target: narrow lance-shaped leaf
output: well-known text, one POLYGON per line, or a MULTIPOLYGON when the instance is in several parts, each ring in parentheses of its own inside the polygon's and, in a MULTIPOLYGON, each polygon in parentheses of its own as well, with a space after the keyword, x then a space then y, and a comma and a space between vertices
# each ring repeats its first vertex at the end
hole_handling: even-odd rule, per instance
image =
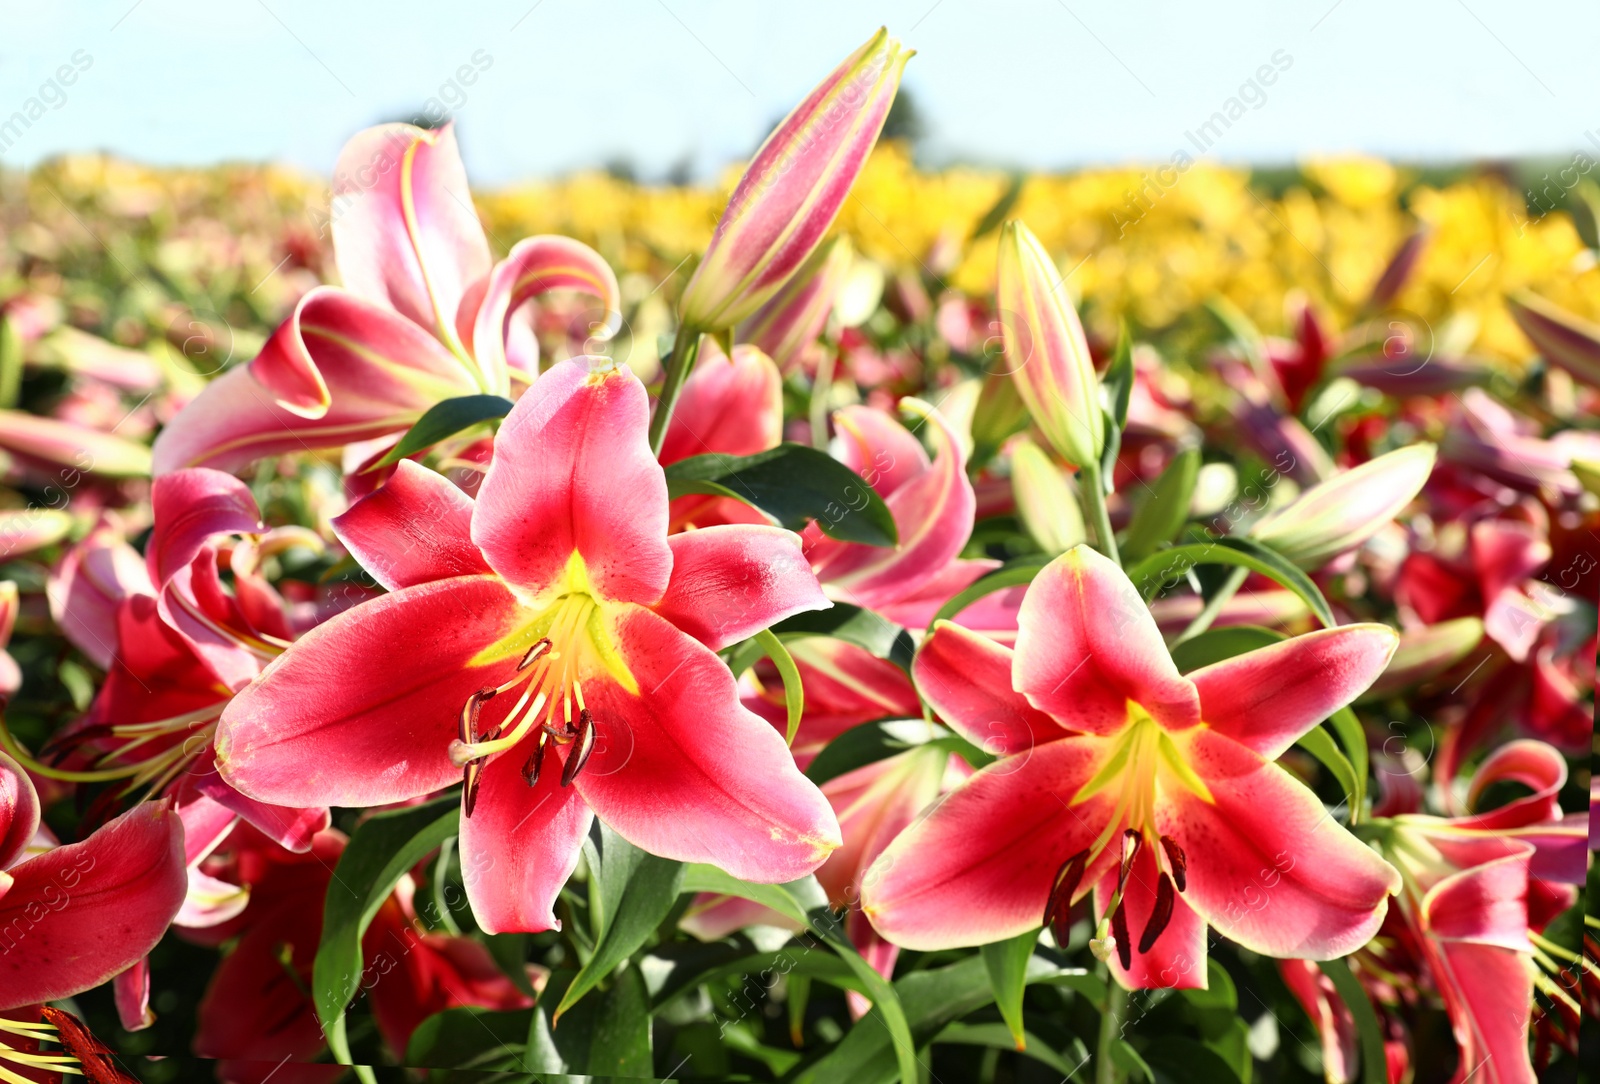
POLYGON ((330 883, 324 907, 323 932, 313 966, 313 998, 334 1056, 342 1064, 350 1064, 350 1054, 345 1039, 344 1012, 361 981, 362 954, 361 940, 376 913, 398 883, 415 864, 459 830, 459 798, 453 795, 424 805, 372 815, 356 829, 341 856, 330 883))
POLYGON ((447 399, 429 408, 390 451, 368 469, 375 470, 421 452, 458 433, 480 423, 505 417, 513 406, 512 401, 496 395, 471 395, 447 399))
POLYGON ((683 459, 666 467, 669 496, 708 494, 731 497, 759 509, 789 529, 800 530, 813 519, 824 533, 839 540, 891 547, 899 541, 892 514, 877 493, 845 465, 816 449, 788 442, 770 450, 743 457, 713 453, 683 459))
POLYGON ((1188 518, 1191 499, 1197 481, 1201 458, 1199 450, 1191 448, 1180 452, 1138 503, 1121 547, 1124 562, 1137 561, 1176 537, 1188 518))
POLYGON ((594 954, 580 970, 558 1004, 552 1022, 558 1022, 561 1016, 642 945, 671 910, 679 894, 683 873, 682 863, 643 853, 602 825, 603 839, 601 880, 612 880, 607 874, 608 855, 622 860, 625 849, 635 852, 618 864, 627 869, 625 884, 608 886, 605 893, 606 907, 594 954))

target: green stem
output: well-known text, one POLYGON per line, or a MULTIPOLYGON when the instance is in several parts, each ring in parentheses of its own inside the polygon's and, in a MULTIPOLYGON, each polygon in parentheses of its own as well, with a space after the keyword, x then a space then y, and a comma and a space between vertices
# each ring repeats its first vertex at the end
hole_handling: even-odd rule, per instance
POLYGON ((680 324, 667 366, 656 410, 649 427, 649 439, 653 454, 659 455, 669 420, 686 379, 693 367, 699 351, 700 330, 686 324, 680 324))
POLYGON ((1107 511, 1101 473, 1098 464, 1085 464, 1080 468, 1078 476, 1078 495, 1083 508, 1085 520, 1091 525, 1095 535, 1096 548, 1120 566, 1121 562, 1116 542, 1107 511))
POLYGON ((828 451, 828 406, 836 362, 835 353, 830 350, 824 350, 819 361, 817 374, 813 383, 809 412, 812 447, 822 451, 828 451))
POLYGON ((1206 601, 1200 612, 1173 642, 1171 646, 1175 646, 1199 635, 1210 627, 1225 605, 1237 592, 1246 580, 1249 572, 1249 568, 1239 567, 1232 570, 1227 578, 1210 600, 1206 601))
POLYGON ((1102 1016, 1096 1052, 1095 1084, 1116 1084, 1122 1078, 1112 1053, 1113 1046, 1121 1036, 1122 1020, 1125 1014, 1129 993, 1108 973, 1107 977, 1108 991, 1107 1005, 1102 1016))

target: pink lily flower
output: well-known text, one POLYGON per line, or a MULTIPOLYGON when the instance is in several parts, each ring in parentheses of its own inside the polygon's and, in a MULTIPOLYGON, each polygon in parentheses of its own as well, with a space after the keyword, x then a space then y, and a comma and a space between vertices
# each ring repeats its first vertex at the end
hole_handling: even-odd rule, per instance
MULTIPOLYGON (((921 632, 941 605, 999 563, 991 560, 959 557, 971 532, 976 501, 960 441, 938 410, 916 399, 901 402, 927 420, 935 454, 931 460, 913 433, 884 411, 858 405, 836 411, 834 453, 883 498, 895 520, 900 541, 895 549, 831 540, 814 525, 806 529, 806 555, 828 598, 873 610, 891 622, 921 632)), ((827 637, 804 637, 787 644, 806 690, 805 712, 794 750, 802 765, 842 730, 875 719, 919 715, 921 702, 902 669, 853 644, 827 637)), ((1005 639, 1014 631, 1017 600, 1009 591, 980 600, 961 615, 963 623, 1005 639)), ((782 730, 785 724, 781 687, 768 680, 759 694, 745 702, 782 730)))
POLYGON ((265 455, 342 445, 400 434, 440 400, 472 394, 510 395, 513 375, 528 380, 537 370, 537 344, 532 335, 512 336, 513 322, 527 300, 553 289, 579 289, 602 300, 593 338, 605 338, 618 324, 619 293, 613 272, 593 250, 566 237, 544 236, 524 239, 496 264, 475 214, 452 128, 428 131, 402 123, 369 128, 348 142, 336 167, 332 217, 334 249, 343 288, 319 287, 307 293, 250 364, 222 374, 174 418, 154 443, 155 474, 201 465, 234 471, 265 455))
POLYGON ((1530 1084, 1537 1079, 1527 1044, 1535 988, 1577 1012, 1555 977, 1541 970, 1551 958, 1539 950, 1553 947, 1538 933, 1551 918, 1573 904, 1587 867, 1587 817, 1583 814, 1564 816, 1556 798, 1568 775, 1565 761, 1551 746, 1523 739, 1505 744, 1488 757, 1474 775, 1468 797, 1469 807, 1496 782, 1515 782, 1532 792, 1499 808, 1448 819, 1405 810, 1391 819, 1376 845, 1399 871, 1403 882, 1393 917, 1395 950, 1411 954, 1448 1011, 1460 1054, 1454 1084, 1469 1080, 1500 1084, 1530 1084))
POLYGON ((144 803, 103 826, 82 842, 53 847, 31 857, 24 857, 41 824, 38 794, 20 764, 0 752, 0 951, 0 1012, 73 996, 103 983, 136 964, 158 942, 184 899, 183 826, 168 802, 144 803))
POLYGON ((1334 821, 1311 792, 1272 762, 1302 734, 1362 691, 1385 667, 1398 637, 1384 625, 1351 625, 1307 634, 1180 676, 1140 595, 1114 563, 1080 545, 1041 570, 1022 601, 1015 652, 952 624, 938 624, 917 655, 913 674, 924 697, 950 726, 1003 754, 896 839, 867 874, 863 900, 867 916, 886 938, 905 947, 933 950, 991 942, 1049 923, 1060 941, 1072 902, 1094 888, 1103 927, 1097 938, 1119 981, 1131 988, 1205 986, 1206 925, 1259 954, 1327 959, 1350 953, 1375 933, 1399 881, 1396 871, 1334 821))
POLYGON ((840 236, 825 248, 819 248, 810 259, 767 303, 739 328, 738 338, 764 350, 783 373, 801 367, 802 360, 824 332, 853 260, 853 249, 848 237, 840 236))
POLYGON ((823 795, 797 771, 782 738, 739 705, 733 677, 713 652, 794 613, 827 605, 790 531, 733 524, 667 537, 666 480, 647 443, 648 402, 638 378, 604 358, 581 358, 552 367, 520 399, 497 435, 495 455, 475 502, 425 467, 402 465, 390 482, 334 522, 342 542, 391 593, 334 617, 299 639, 225 709, 217 742, 222 776, 251 797, 275 803, 369 806, 413 799, 464 779, 461 849, 468 868, 494 871, 468 880, 469 899, 482 929, 497 932, 556 928, 552 903, 574 866, 593 814, 652 854, 715 864, 744 879, 780 883, 813 871, 839 843, 837 822, 823 795))

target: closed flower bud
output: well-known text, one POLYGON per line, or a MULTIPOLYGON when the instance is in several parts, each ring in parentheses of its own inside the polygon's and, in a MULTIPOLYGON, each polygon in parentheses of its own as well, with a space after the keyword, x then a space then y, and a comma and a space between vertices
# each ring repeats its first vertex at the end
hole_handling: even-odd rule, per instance
POLYGON ((1436 456, 1435 445, 1423 443, 1393 451, 1311 487, 1293 502, 1263 519, 1249 532, 1252 538, 1265 544, 1304 569, 1316 570, 1337 556, 1363 544, 1388 523, 1416 496, 1431 472, 1436 456))
POLYGON ((783 286, 818 246, 838 212, 876 142, 897 91, 904 65, 912 54, 882 29, 831 73, 767 138, 736 188, 681 302, 681 320, 690 327, 710 331, 731 327, 753 314, 783 286))
POLYGON ((1059 454, 1074 466, 1097 465, 1104 442, 1104 426, 1096 375, 1084 333, 1072 304, 1059 292, 1064 289, 1061 275, 1034 235, 1018 221, 1005 224, 999 242, 997 293, 1006 365, 1033 420, 1059 454))

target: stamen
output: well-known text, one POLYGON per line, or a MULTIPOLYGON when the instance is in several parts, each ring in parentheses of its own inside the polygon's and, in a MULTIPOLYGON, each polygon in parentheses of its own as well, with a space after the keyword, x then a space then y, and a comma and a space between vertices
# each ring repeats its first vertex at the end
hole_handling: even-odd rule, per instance
POLYGON ((536 786, 540 776, 548 736, 542 729, 536 740, 534 750, 520 772, 529 788, 536 786))
POLYGON ((471 694, 463 707, 459 722, 459 740, 464 744, 474 744, 477 740, 477 724, 482 705, 486 701, 496 695, 498 690, 490 689, 483 689, 471 694))
POLYGON ((112 1052, 75 1016, 45 1004, 40 1010, 42 1017, 57 1027, 59 1032, 58 1042, 83 1068, 85 1077, 96 1084, 137 1084, 137 1080, 121 1068, 112 1052))
POLYGON ((1140 938, 1138 949, 1141 954, 1148 953, 1169 923, 1174 912, 1175 896, 1173 882, 1164 871, 1160 876, 1156 896, 1155 904, 1140 938))
POLYGON ((1126 914, 1125 902, 1119 901, 1112 915, 1112 927, 1118 958, 1124 970, 1131 969, 1131 953, 1132 947, 1129 935, 1126 914))
POLYGON ((1064 862, 1058 871, 1052 888, 1048 896, 1042 925, 1048 926, 1058 946, 1065 947, 1069 934, 1069 924, 1072 902, 1084 875, 1090 855, 1089 849, 1085 849, 1064 862))
POLYGON ((568 754, 560 782, 563 787, 569 786, 582 770, 594 748, 596 736, 596 731, 592 717, 587 708, 580 708, 578 731, 575 747, 568 754))
POLYGON ((1120 870, 1116 895, 1120 901, 1124 891, 1131 872, 1132 866, 1142 846, 1142 836, 1138 831, 1130 828, 1124 832, 1123 837, 1121 866, 1120 870))
POLYGON ((1171 868, 1173 881, 1178 892, 1184 892, 1186 888, 1186 855, 1176 842, 1168 836, 1160 836, 1160 842, 1171 868))

